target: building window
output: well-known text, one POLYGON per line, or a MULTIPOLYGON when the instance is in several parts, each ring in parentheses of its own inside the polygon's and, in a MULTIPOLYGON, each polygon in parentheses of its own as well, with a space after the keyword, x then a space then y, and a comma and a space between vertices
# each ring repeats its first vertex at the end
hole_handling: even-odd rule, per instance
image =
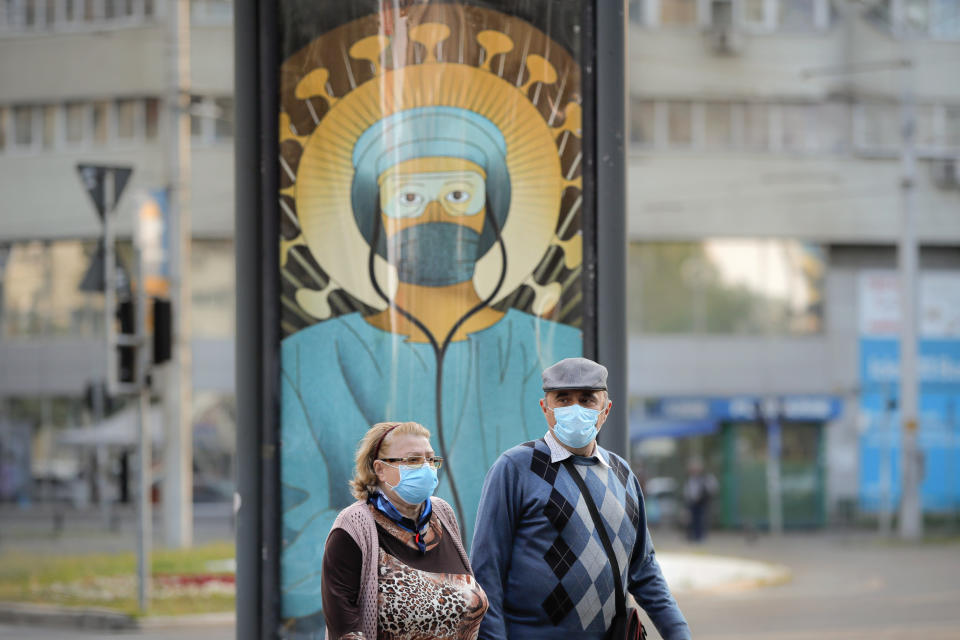
POLYGON ((84 122, 86 118, 86 104, 77 102, 73 102, 65 104, 65 139, 68 144, 80 144, 84 139, 84 122))
POLYGON ((65 11, 66 21, 70 23, 78 23, 82 21, 83 13, 83 0, 64 0, 65 4, 65 11))
POLYGON ((662 26, 691 26, 697 24, 697 5, 696 0, 660 0, 659 24, 662 26))
POLYGON ((807 119, 810 109, 809 105, 793 104, 781 105, 780 112, 780 148, 791 151, 803 151, 808 148, 809 140, 807 119))
POLYGON ((858 148, 867 151, 898 149, 901 143, 899 110, 896 105, 884 103, 864 103, 857 106, 857 120, 855 128, 855 138, 858 148))
POLYGON ((105 26, 128 26, 142 23, 144 17, 153 17, 155 10, 155 0, 0 0, 0 29, 37 31, 54 29, 66 26, 72 29, 85 26, 99 30, 105 26))
POLYGON ((705 133, 704 146, 708 149, 728 149, 734 146, 733 129, 733 111, 730 103, 706 103, 705 108, 705 133))
POLYGON ((94 241, 67 241, 45 242, 34 241, 14 244, 8 248, 6 264, 0 271, 0 312, 2 316, 2 338, 32 338, 57 335, 68 335, 80 337, 95 337, 101 335, 103 324, 102 295, 80 291, 78 286, 89 264, 96 245, 94 241))
POLYGON ((814 105, 811 118, 808 122, 811 137, 812 149, 827 153, 840 153, 849 150, 850 110, 847 105, 840 103, 828 103, 820 105, 814 105))
POLYGON ((233 15, 233 5, 231 0, 194 0, 191 4, 191 21, 197 24, 219 25, 228 24, 232 21, 233 15))
POLYGON ((214 99, 215 111, 215 121, 214 136, 216 140, 220 141, 232 139, 234 134, 234 101, 232 97, 223 97, 214 99))
POLYGON ((789 31, 801 31, 822 30, 829 27, 830 19, 830 9, 828 0, 740 0, 740 16, 743 26, 752 31, 770 32, 778 30, 789 31))
POLYGON ((694 243, 632 243, 628 255, 628 312, 630 333, 681 334, 808 335, 823 331, 823 293, 826 258, 822 247, 794 240, 778 239, 715 239, 694 243))
POLYGON ((95 144, 102 145, 106 144, 108 140, 109 103, 104 101, 97 101, 92 106, 92 139, 95 144))
POLYGON ((815 0, 780 0, 780 6, 779 25, 781 29, 799 31, 807 30, 812 30, 816 28, 816 15, 815 0))
POLYGON ((204 122, 206 114, 204 97, 195 95, 190 97, 190 117, 191 123, 190 128, 192 137, 196 138, 200 138, 204 137, 204 122))
POLYGON ((57 144, 57 128, 58 110, 56 106, 52 105, 45 105, 42 109, 42 147, 47 150, 55 148, 57 144))
POLYGON ((956 0, 931 0, 931 35, 936 38, 949 39, 955 39, 960 38, 960 1, 956 0))
POLYGON ((769 139, 770 123, 768 105, 761 103, 749 103, 745 105, 744 114, 744 145, 747 149, 754 150, 766 150, 769 146, 769 139))
POLYGON ((228 338, 234 336, 235 268, 235 259, 232 241, 205 240, 194 242, 191 249, 191 264, 192 300, 191 305, 192 323, 195 337, 216 338, 228 338))
POLYGON ((116 133, 118 140, 123 140, 127 141, 132 140, 136 137, 138 108, 141 104, 141 101, 130 99, 122 99, 115 102, 115 110, 117 119, 116 126, 116 133))
POLYGON ((865 11, 864 15, 879 29, 903 36, 926 36, 938 39, 960 39, 960 3, 956 0, 880 0, 865 11))
POLYGON ((653 146, 655 138, 654 136, 656 105, 653 101, 647 100, 631 99, 630 124, 630 134, 631 142, 643 146, 653 146))
POLYGON ((153 98, 148 98, 145 102, 145 139, 152 140, 156 139, 158 132, 159 122, 160 100, 153 98))
POLYGON ((691 102, 679 101, 667 102, 667 120, 668 124, 667 129, 668 136, 667 137, 668 144, 673 147, 688 147, 692 145, 693 139, 693 110, 691 102))
POLYGON ((34 109, 30 106, 15 106, 13 109, 13 141, 15 146, 20 147, 29 147, 33 145, 34 139, 34 109))
POLYGON ((944 146, 955 149, 960 148, 960 105, 952 105, 944 107, 943 113, 944 127, 943 137, 944 146))

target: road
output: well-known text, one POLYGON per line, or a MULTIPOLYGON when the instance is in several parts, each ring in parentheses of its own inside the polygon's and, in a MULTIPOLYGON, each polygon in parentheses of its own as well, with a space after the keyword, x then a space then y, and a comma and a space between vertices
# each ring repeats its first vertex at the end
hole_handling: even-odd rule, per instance
MULTIPOLYGON (((749 558, 789 566, 794 577, 783 585, 759 588, 728 587, 707 592, 678 592, 676 596, 698 640, 960 640, 960 541, 908 545, 880 539, 869 533, 835 533, 789 534, 779 539, 761 537, 750 543, 738 534, 713 534, 705 545, 692 546, 669 534, 653 532, 658 549, 749 558)), ((234 629, 228 626, 198 629, 153 630, 132 634, 87 633, 71 630, 0 626, 0 640, 48 640, 67 638, 137 637, 158 640, 220 640, 234 637, 234 629)), ((660 638, 648 623, 651 640, 660 638)))
MULTIPOLYGON (((702 547, 703 552, 743 557, 786 565, 793 571, 793 579, 784 585, 754 589, 729 589, 703 593, 677 593, 677 598, 697 640, 960 640, 960 545, 959 541, 910 545, 880 540, 871 534, 822 534, 788 535, 779 540, 764 538, 747 544, 741 536, 715 536, 702 547)), ((666 537, 659 548, 688 551, 695 548, 666 537)), ((656 640, 660 636, 653 632, 649 637, 656 640)))
POLYGON ((110 633, 102 631, 83 631, 49 628, 0 625, 0 640, 59 640, 66 638, 81 640, 92 640, 96 638, 123 639, 135 638, 141 640, 233 640, 235 633, 234 629, 225 627, 215 628, 177 629, 154 630, 125 633, 110 633))

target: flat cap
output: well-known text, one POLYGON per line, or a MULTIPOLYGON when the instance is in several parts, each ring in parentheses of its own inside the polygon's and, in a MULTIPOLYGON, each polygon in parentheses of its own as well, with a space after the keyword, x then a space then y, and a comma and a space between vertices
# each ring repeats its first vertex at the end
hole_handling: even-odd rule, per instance
POLYGON ((586 358, 580 357, 563 359, 544 370, 542 374, 543 391, 566 389, 580 389, 607 390, 607 378, 608 372, 606 367, 586 358))

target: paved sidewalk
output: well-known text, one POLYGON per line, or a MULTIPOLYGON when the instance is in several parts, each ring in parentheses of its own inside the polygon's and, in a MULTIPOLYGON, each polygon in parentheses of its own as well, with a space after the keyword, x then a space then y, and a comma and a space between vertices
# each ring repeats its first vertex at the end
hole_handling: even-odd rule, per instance
POLYGON ((781 584, 789 580, 792 574, 789 568, 783 565, 757 561, 737 557, 713 555, 706 553, 667 552, 657 552, 657 558, 668 584, 675 593, 690 592, 728 592, 781 584))

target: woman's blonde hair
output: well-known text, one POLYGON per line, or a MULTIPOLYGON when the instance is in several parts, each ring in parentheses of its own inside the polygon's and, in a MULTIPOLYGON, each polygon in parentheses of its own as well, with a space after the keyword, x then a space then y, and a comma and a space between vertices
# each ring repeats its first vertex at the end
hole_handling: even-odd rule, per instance
POLYGON ((424 426, 415 422, 382 422, 373 425, 361 440, 358 447, 355 459, 355 472, 350 484, 351 492, 358 500, 366 501, 372 491, 376 490, 378 479, 373 467, 373 463, 379 453, 385 448, 387 441, 396 434, 421 436, 429 439, 431 434, 424 426))

